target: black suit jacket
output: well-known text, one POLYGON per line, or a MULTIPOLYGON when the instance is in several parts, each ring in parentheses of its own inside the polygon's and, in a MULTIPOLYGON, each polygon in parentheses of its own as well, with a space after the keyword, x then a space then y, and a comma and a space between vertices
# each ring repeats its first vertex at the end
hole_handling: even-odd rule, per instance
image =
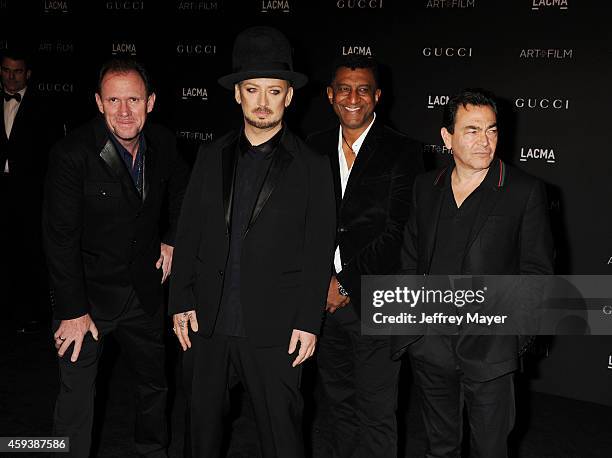
POLYGON ((378 275, 396 273, 399 268, 399 255, 404 227, 410 212, 412 187, 415 177, 423 171, 422 150, 419 143, 377 121, 373 124, 360 149, 348 179, 344 199, 342 195, 338 153, 339 126, 310 136, 308 140, 309 145, 329 157, 334 181, 337 222, 336 247, 339 244, 343 267, 336 277, 349 294, 356 312, 360 316, 361 275, 378 275))
POLYGON ((177 222, 187 177, 187 169, 177 156, 175 136, 162 126, 146 124, 143 130, 146 143, 143 199, 139 196, 126 166, 110 139, 104 118, 97 117, 55 145, 50 156, 50 165, 46 180, 43 219, 44 239, 53 295, 54 315, 55 319, 70 319, 89 313, 95 318, 113 318, 121 312, 131 291, 135 290, 142 307, 151 315, 162 305, 161 269, 157 270, 155 264, 160 254, 160 241, 173 246, 177 222), (168 202, 169 223, 167 233, 160 239, 160 220, 162 203, 166 197, 168 202))
MULTIPOLYGON (((332 255, 335 226, 333 187, 327 159, 315 153, 285 128, 256 201, 243 241, 241 259, 241 301, 246 333, 251 343, 257 346, 287 345, 293 328, 319 334, 329 279, 329 266, 332 255)), ((200 335, 209 336, 213 333, 220 302, 228 253, 237 147, 240 132, 231 132, 211 145, 200 147, 182 208, 177 236, 169 308, 171 314, 193 309, 197 311, 200 335)))
MULTIPOLYGON (((553 273, 553 246, 544 184, 538 180, 496 158, 488 171, 495 177, 494 186, 485 186, 476 219, 463 255, 461 273, 465 275, 549 275, 553 273)), ((435 243, 438 222, 444 194, 445 175, 452 173, 452 167, 423 174, 416 180, 413 194, 414 212, 406 228, 402 252, 402 267, 405 274, 429 274, 435 243)), ((464 372, 474 380, 488 380, 517 369, 521 343, 516 336, 460 336, 456 347, 464 372)), ((394 336, 392 352, 398 358, 419 336, 394 336)))
POLYGON ((28 208, 40 228, 40 207, 44 178, 46 171, 50 147, 63 136, 63 128, 56 115, 51 113, 41 96, 32 88, 28 88, 23 97, 15 117, 11 132, 10 139, 6 135, 3 111, 3 99, 0 98, 0 174, 4 171, 5 163, 8 158, 12 192, 19 195, 19 199, 23 206, 28 208))

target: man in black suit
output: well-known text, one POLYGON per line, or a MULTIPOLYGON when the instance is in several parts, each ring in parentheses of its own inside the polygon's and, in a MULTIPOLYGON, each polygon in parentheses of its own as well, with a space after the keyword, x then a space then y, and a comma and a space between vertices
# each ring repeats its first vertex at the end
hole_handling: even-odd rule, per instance
POLYGON ((193 456, 211 458, 220 456, 228 388, 240 380, 252 403, 263 458, 302 458, 304 450, 301 432, 302 398, 299 388, 302 362, 312 356, 320 328, 332 255, 335 223, 333 189, 328 160, 309 148, 290 131, 282 119, 296 89, 306 84, 307 77, 292 70, 291 47, 282 33, 270 27, 252 27, 238 35, 233 48, 233 73, 218 79, 221 86, 234 91, 235 99, 242 109, 244 123, 242 129, 228 133, 211 145, 200 149, 184 201, 176 241, 176 254, 170 299, 176 334, 184 350, 191 348, 185 356, 187 387, 191 416, 191 451, 193 456))
POLYGON ((361 335, 360 276, 394 273, 399 267, 399 257, 403 228, 408 217, 414 177, 423 170, 421 151, 418 143, 384 125, 376 116, 374 110, 381 94, 376 63, 371 59, 358 56, 349 56, 336 62, 327 95, 341 125, 309 137, 309 144, 330 158, 334 182, 337 222, 335 259, 330 272, 325 321, 317 359, 319 378, 319 408, 314 433, 314 456, 395 458, 397 451, 396 411, 399 363, 390 359, 388 337, 361 335))
MULTIPOLYGON (((414 211, 407 226, 402 253, 403 270, 408 274, 455 275, 545 275, 553 273, 553 251, 545 191, 543 183, 495 157, 498 135, 496 102, 484 91, 466 90, 450 99, 446 107, 441 135, 447 148, 452 149, 455 165, 422 175, 416 181, 413 195, 414 211)), ((513 372, 518 368, 518 358, 525 345, 517 336, 499 335, 464 335, 458 330, 452 335, 402 336, 394 339, 393 350, 398 357, 406 349, 410 354, 415 381, 422 398, 422 412, 428 439, 427 457, 459 457, 461 452, 463 408, 465 404, 471 430, 470 447, 472 456, 501 458, 507 456, 507 438, 514 425, 515 414, 513 372)))
POLYGON ((174 135, 165 128, 145 122, 156 101, 146 71, 139 63, 128 59, 113 59, 102 67, 95 99, 101 115, 75 131, 54 147, 46 182, 43 220, 45 245, 50 274, 54 309, 55 346, 58 350, 61 383, 54 414, 54 436, 69 436, 71 456, 84 457, 89 455, 92 425, 95 378, 104 336, 112 332, 121 345, 134 371, 136 382, 136 451, 141 456, 159 457, 167 456, 165 353, 163 340, 164 316, 162 285, 171 272, 175 230, 187 176, 177 154, 174 135), (163 199, 168 201, 168 231, 160 238, 160 222, 163 199))
POLYGON ((52 114, 35 88, 27 86, 31 76, 30 62, 24 50, 12 49, 4 52, 0 60, 0 76, 2 84, 1 103, 3 111, 0 121, 0 205, 3 222, 0 226, 0 238, 5 246, 4 255, 0 261, 2 290, 18 332, 29 333, 39 331, 41 322, 49 319, 49 302, 41 234, 41 213, 43 184, 49 150, 54 142, 61 138, 62 132, 56 113, 52 114))

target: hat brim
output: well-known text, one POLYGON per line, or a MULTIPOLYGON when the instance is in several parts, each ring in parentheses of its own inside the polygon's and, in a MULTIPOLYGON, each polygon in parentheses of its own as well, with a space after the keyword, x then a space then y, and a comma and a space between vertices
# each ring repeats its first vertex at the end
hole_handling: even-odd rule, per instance
POLYGON ((253 71, 238 72, 226 75, 218 79, 218 83, 224 88, 232 90, 235 84, 248 79, 261 78, 273 78, 286 80, 290 82, 292 87, 296 89, 304 86, 308 81, 308 77, 302 73, 285 70, 276 70, 272 71, 260 70, 251 70, 253 71))

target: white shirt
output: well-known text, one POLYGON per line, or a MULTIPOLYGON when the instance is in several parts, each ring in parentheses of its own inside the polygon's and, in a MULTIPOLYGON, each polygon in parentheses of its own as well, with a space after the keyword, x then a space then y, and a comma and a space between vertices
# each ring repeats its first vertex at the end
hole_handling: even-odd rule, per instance
MULTIPOLYGON (((15 118, 20 105, 20 102, 14 99, 11 99, 8 101, 3 100, 4 121, 6 137, 10 139, 10 136, 15 118)), ((9 164, 7 159, 4 166, 4 173, 9 173, 9 164)), ((21 95, 22 101, 25 94, 27 87, 17 92, 21 95)))
MULTIPOLYGON (((342 127, 340 125, 338 139, 338 155, 342 197, 344 196, 352 167, 349 169, 343 149, 343 142, 342 127)), ((353 167, 356 161, 358 153, 366 137, 376 118, 376 113, 374 113, 374 117, 372 121, 360 136, 354 142, 351 147, 355 155, 355 159, 353 163, 353 167)), ((342 269, 341 255, 339 246, 336 247, 334 258, 334 265, 337 273, 341 271, 342 269)))

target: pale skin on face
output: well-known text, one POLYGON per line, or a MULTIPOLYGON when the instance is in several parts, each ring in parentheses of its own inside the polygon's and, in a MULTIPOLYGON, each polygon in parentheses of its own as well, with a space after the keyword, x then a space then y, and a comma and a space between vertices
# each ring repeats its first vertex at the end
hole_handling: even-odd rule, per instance
POLYGON ((0 67, 0 76, 4 90, 12 94, 18 92, 26 87, 29 79, 31 75, 31 71, 27 68, 24 60, 16 60, 6 57, 2 59, 0 67))
POLYGON ((126 72, 109 72, 103 78, 99 93, 95 93, 95 100, 99 110, 103 115, 109 129, 113 132, 119 143, 129 151, 135 159, 138 147, 140 133, 144 126, 147 116, 153 109, 156 97, 154 93, 148 95, 144 81, 136 71, 126 72))
MULTIPOLYGON (((244 131, 247 138, 252 145, 259 145, 267 141, 280 131, 285 108, 290 105, 293 95, 293 89, 286 80, 267 78, 256 78, 242 81, 234 86, 234 94, 236 102, 241 105, 244 119, 244 131)), ((298 354, 292 363, 292 367, 296 367, 315 353, 317 335, 297 329, 292 329, 288 350, 288 354, 293 354, 297 348, 298 341, 300 345, 298 354)), ((191 342, 188 331, 197 332, 198 328, 198 321, 196 309, 183 312, 173 315, 174 331, 184 352, 191 348, 191 342)))
POLYGON ((451 176, 451 183, 457 204, 460 205, 465 199, 484 179, 495 154, 498 138, 497 120, 496 115, 492 108, 488 106, 477 106, 468 104, 464 107, 460 106, 457 111, 455 119, 454 132, 450 133, 446 128, 441 128, 441 134, 446 147, 452 150, 455 163, 455 168, 451 176))
POLYGON ((256 78, 238 82, 234 87, 234 96, 237 103, 241 105, 244 118, 244 130, 248 140, 253 145, 258 145, 264 143, 275 135, 282 127, 282 121, 285 109, 290 105, 293 97, 293 89, 286 80, 267 78, 256 78))

